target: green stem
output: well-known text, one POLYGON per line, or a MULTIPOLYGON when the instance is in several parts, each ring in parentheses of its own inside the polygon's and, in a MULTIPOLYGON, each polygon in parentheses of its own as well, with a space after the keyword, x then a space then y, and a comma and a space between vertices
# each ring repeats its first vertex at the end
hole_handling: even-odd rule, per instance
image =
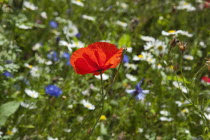
POLYGON ((104 99, 106 95, 105 93, 104 95, 104 86, 103 81, 102 72, 100 72, 101 84, 101 90, 102 100, 102 104, 101 111, 96 121, 96 122, 91 130, 90 134, 89 135, 89 139, 92 134, 96 126, 99 121, 102 114, 103 114, 104 106, 104 99))
MULTIPOLYGON (((184 94, 182 90, 181 91, 182 95, 184 96, 186 100, 192 104, 196 111, 200 114, 202 119, 205 123, 208 128, 210 129, 210 124, 209 124, 207 119, 203 112, 197 107, 193 100, 189 98, 184 94)), ((184 84, 187 89, 188 89, 188 88, 184 80, 184 77, 182 69, 183 63, 182 58, 181 60, 181 67, 180 72, 181 70, 181 76, 184 84)), ((203 67, 193 76, 196 76, 199 72, 200 71, 205 67, 203 67)), ((189 89, 187 93, 190 95, 190 92, 189 89)), ((178 82, 179 88, 180 86, 178 82)), ((177 79, 177 74, 176 77, 177 79)))
MULTIPOLYGON (((109 86, 107 91, 104 95, 104 87, 102 75, 102 72, 100 72, 101 84, 101 90, 102 98, 96 106, 95 112, 98 108, 98 107, 101 103, 102 101, 102 108, 99 116, 96 123, 95 122, 94 126, 91 131, 89 135, 89 137, 90 137, 92 133, 95 128, 97 123, 98 123, 99 120, 101 115, 102 115, 104 106, 104 99, 109 92, 110 92, 112 85, 114 82, 119 72, 119 70, 122 64, 123 56, 122 54, 122 57, 121 62, 114 77, 110 84, 110 86, 109 86)), ((90 115, 85 116, 85 117, 82 123, 74 132, 70 138, 71 139, 75 136, 79 129, 83 127, 87 120, 89 120, 89 119, 93 114, 93 113, 90 115)), ((124 55, 124 50, 123 53, 124 55)))
POLYGON ((193 79, 195 79, 198 73, 206 67, 206 65, 203 66, 203 67, 199 69, 193 77, 193 79))

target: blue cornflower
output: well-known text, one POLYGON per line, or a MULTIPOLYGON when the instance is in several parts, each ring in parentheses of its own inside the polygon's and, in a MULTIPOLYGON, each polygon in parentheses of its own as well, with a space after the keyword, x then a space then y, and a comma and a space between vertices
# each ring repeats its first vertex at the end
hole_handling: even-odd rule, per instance
POLYGON ((6 77, 13 77, 13 76, 10 72, 6 71, 3 73, 1 74, 4 75, 6 77))
POLYGON ((76 35, 77 38, 80 38, 81 36, 80 32, 79 34, 78 32, 76 35))
POLYGON ((55 28, 59 27, 58 26, 58 23, 55 21, 50 21, 49 23, 50 27, 55 28))
POLYGON ((138 83, 136 84, 136 88, 131 90, 126 90, 126 92, 134 96, 135 96, 136 100, 143 100, 145 98, 145 94, 148 94, 149 92, 149 90, 143 90, 141 87, 141 85, 143 81, 143 79, 138 83))
POLYGON ((58 87, 55 85, 49 85, 45 87, 45 91, 47 95, 48 93, 49 95, 57 97, 62 94, 62 90, 58 87))
POLYGON ((51 51, 51 52, 47 54, 48 59, 55 60, 53 61, 58 61, 59 60, 57 52, 53 51, 51 51))
POLYGON ((64 52, 63 55, 64 58, 67 59, 66 65, 71 66, 70 61, 70 54, 66 52, 64 52))
POLYGON ((10 60, 6 60, 8 61, 5 61, 5 63, 10 64, 14 62, 10 60))
POLYGON ((124 55, 123 60, 124 63, 129 63, 129 59, 128 55, 124 55))
POLYGON ((66 59, 70 59, 70 54, 66 52, 64 52, 62 56, 66 59))

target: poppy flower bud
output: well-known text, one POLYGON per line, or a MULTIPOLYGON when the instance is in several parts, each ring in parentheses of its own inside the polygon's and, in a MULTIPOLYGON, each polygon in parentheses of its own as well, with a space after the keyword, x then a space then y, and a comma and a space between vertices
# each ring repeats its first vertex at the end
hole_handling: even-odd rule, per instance
POLYGON ((186 50, 186 47, 187 43, 181 42, 179 42, 179 48, 182 53, 186 50))
POLYGON ((179 42, 180 41, 176 38, 173 38, 170 42, 170 44, 169 42, 170 47, 175 47, 179 42))

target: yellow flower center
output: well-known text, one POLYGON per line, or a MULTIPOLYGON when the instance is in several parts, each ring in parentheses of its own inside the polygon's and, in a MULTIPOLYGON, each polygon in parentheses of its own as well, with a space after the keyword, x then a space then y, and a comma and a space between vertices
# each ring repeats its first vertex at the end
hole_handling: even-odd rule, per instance
POLYGON ((168 31, 168 33, 175 33, 177 31, 173 30, 169 30, 171 31, 168 31))
POLYGON ((123 86, 126 87, 129 85, 127 83, 123 83, 123 86))
POLYGON ((187 109, 183 109, 182 111, 183 113, 187 113, 188 112, 187 109))
POLYGON ((100 120, 102 120, 102 121, 107 119, 105 115, 101 115, 100 120))
POLYGON ((186 3, 185 1, 184 5, 188 5, 187 1, 186 3))
POLYGON ((85 106, 86 108, 90 108, 91 107, 90 104, 86 104, 85 106))
POLYGON ((148 62, 152 62, 152 59, 150 58, 149 57, 148 62))
POLYGON ((29 68, 31 69, 33 66, 32 65, 28 65, 29 68))
POLYGON ((139 58, 143 58, 143 55, 138 55, 139 58))
POLYGON ((11 131, 7 131, 6 134, 8 135, 12 135, 14 133, 11 131))
POLYGON ((163 47, 162 46, 158 46, 158 50, 161 51, 163 50, 163 47))
POLYGON ((173 65, 172 65, 170 65, 170 69, 172 69, 173 71, 174 67, 173 65))

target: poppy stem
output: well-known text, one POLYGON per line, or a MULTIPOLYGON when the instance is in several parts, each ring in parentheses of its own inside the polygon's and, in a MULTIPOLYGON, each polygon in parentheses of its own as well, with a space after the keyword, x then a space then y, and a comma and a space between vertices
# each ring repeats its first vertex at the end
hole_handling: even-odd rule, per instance
POLYGON ((96 126, 99 121, 102 114, 103 114, 104 106, 104 99, 106 95, 105 93, 104 95, 104 86, 103 82, 102 71, 100 71, 101 87, 101 92, 102 100, 101 98, 102 104, 101 111, 92 129, 91 130, 90 135, 89 133, 89 137, 90 137, 94 130, 96 126))

